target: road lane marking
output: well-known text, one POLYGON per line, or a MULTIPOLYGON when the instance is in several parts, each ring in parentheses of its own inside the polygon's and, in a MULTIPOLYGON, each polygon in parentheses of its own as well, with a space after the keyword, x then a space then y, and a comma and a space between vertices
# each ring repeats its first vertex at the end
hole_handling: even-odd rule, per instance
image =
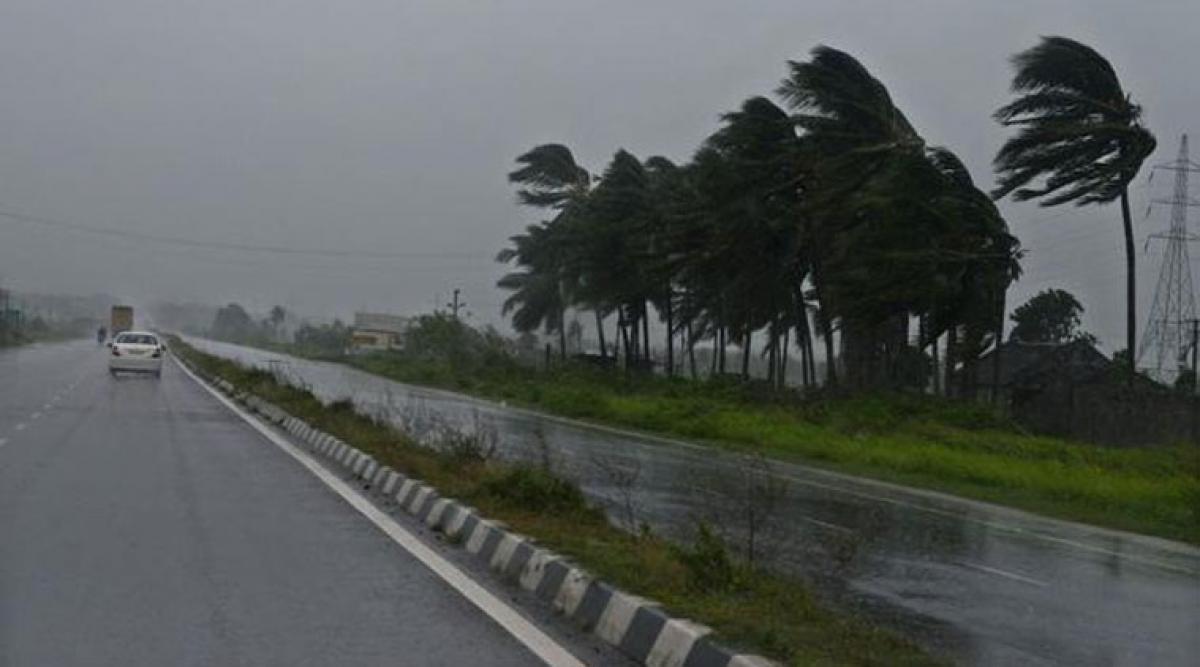
POLYGON ((0 448, 4 447, 7 443, 9 441, 5 438, 0 438, 0 448))
POLYGON ((25 430, 26 426, 26 424, 22 422, 21 423, 17 423, 14 427, 15 432, 16 431, 21 431, 25 430))
POLYGON ((306 468, 321 481, 389 537, 507 631, 545 663, 554 667, 585 667, 584 663, 519 613, 483 587, 446 559, 428 547, 414 535, 333 473, 256 419, 226 397, 200 380, 187 367, 177 363, 179 368, 219 401, 263 436, 306 468))
POLYGON ((1039 587, 1047 587, 1048 583, 1003 570, 983 565, 966 562, 959 562, 959 565, 971 569, 1017 581, 1039 587))
POLYGON ((808 517, 801 517, 803 521, 822 527, 833 530, 851 534, 857 534, 857 531, 854 529, 808 517))
POLYGON ((42 415, 42 412, 36 411, 31 415, 31 420, 35 420, 39 419, 42 415))

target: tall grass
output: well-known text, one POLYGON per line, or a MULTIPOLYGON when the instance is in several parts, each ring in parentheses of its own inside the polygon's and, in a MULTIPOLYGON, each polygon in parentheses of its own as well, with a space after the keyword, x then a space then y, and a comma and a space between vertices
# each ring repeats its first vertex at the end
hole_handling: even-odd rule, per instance
POLYGON ((547 373, 511 366, 457 370, 448 364, 408 359, 393 353, 352 360, 362 369, 403 381, 438 386, 517 403, 565 416, 685 438, 735 450, 760 452, 772 457, 958 494, 1054 516, 1200 544, 1200 447, 1184 444, 1151 448, 1112 448, 1048 437, 1029 436, 989 406, 917 395, 885 395, 807 400, 790 393, 774 394, 731 383, 694 382, 653 377, 632 377, 586 369, 562 369, 547 373))

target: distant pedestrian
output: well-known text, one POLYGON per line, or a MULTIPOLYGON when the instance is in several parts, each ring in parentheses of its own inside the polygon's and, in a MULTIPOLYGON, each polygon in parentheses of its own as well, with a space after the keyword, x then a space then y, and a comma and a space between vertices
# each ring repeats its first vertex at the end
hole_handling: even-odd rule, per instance
POLYGON ((97 338, 97 345, 103 345, 107 338, 107 330, 104 326, 100 326, 98 329, 96 334, 97 338))

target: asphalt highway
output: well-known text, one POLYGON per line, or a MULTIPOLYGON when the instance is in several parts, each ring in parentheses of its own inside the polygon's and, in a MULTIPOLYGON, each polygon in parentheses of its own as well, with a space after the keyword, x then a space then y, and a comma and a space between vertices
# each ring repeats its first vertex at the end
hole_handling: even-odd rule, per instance
MULTIPOLYGON (((393 541, 174 366, 167 363, 161 381, 148 377, 109 378, 102 349, 90 342, 0 350, 0 667, 99 665, 544 665, 517 636, 504 629, 393 541)), ((579 656, 594 648, 567 644, 563 647, 579 656)), ((588 664, 612 664, 610 656, 589 656, 588 664)))

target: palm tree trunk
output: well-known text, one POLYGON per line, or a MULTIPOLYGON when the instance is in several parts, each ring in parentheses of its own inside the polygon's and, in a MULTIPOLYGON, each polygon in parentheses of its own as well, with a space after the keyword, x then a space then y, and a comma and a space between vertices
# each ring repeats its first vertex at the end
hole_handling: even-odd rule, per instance
POLYGON ((630 352, 629 361, 635 368, 640 355, 640 347, 638 319, 638 314, 635 310, 631 308, 627 320, 630 331, 630 352))
POLYGON ((933 388, 933 395, 941 395, 942 378, 939 360, 939 351, 941 336, 933 338, 931 351, 933 388))
POLYGON ((686 325, 686 333, 688 349, 688 357, 690 369, 690 374, 693 381, 697 379, 694 332, 691 320, 689 319, 686 325))
POLYGON ((713 335, 713 343, 712 356, 710 360, 710 373, 709 378, 710 380, 716 376, 718 368, 718 359, 719 361, 718 347, 719 331, 714 330, 713 335))
POLYGON ((599 309, 597 307, 594 311, 596 325, 602 363, 607 361, 607 352, 603 318, 599 309))
POLYGON ((1136 357, 1137 353, 1136 342, 1136 276, 1134 240, 1127 188, 1123 188, 1120 197, 1123 220, 1125 243, 1127 277, 1127 361, 1130 380, 1136 371, 1136 357))
POLYGON ((768 359, 768 366, 767 381, 770 386, 774 386, 777 380, 778 351, 777 346, 778 339, 773 326, 768 329, 768 341, 767 345, 768 359))
POLYGON ((797 343, 800 353, 802 386, 806 389, 810 387, 812 379, 809 374, 809 350, 807 343, 809 329, 807 319, 807 314, 802 293, 798 293, 795 298, 795 326, 797 338, 797 343))
POLYGON ((670 287, 668 284, 667 295, 665 305, 665 312, 667 332, 667 345, 666 353, 667 377, 674 377, 674 342, 673 338, 675 334, 673 321, 672 296, 670 287))
POLYGON ((624 354, 625 369, 628 369, 630 365, 630 342, 628 332, 626 315, 623 307, 618 306, 617 310, 618 318, 618 329, 620 341, 624 354))
POLYGON ((804 307, 801 314, 802 318, 801 322, 803 335, 804 358, 807 368, 808 386, 814 386, 818 383, 816 375, 815 364, 815 352, 813 331, 811 327, 808 312, 806 307, 804 307))
POLYGON ((782 390, 786 387, 786 374, 788 363, 788 351, 790 340, 790 335, 789 330, 785 328, 782 337, 782 345, 780 349, 778 381, 778 388, 782 390))
POLYGON ((993 404, 998 405, 1000 396, 1000 386, 999 386, 1001 366, 1001 350, 1003 342, 1003 338, 1006 294, 1000 293, 995 323, 995 345, 993 355, 992 380, 992 392, 991 399, 993 404))
MULTIPOLYGON (((926 349, 927 325, 927 315, 923 314, 918 316, 918 320, 917 351, 923 355, 926 349)), ((928 387, 924 385, 921 389, 922 394, 926 392, 928 387)))
POLYGON ((742 368, 741 373, 743 379, 749 379, 750 376, 749 369, 750 354, 752 345, 752 332, 748 330, 747 331, 743 340, 744 345, 743 350, 742 368))
POLYGON ((559 324, 558 328, 560 348, 560 356, 561 360, 565 361, 567 357, 566 346, 565 314, 565 308, 559 311, 559 324))
POLYGON ((718 369, 720 374, 724 375, 726 371, 726 347, 727 343, 726 336, 727 329, 723 324, 719 329, 719 341, 718 345, 719 355, 719 360, 718 369))
POLYGON ((956 386, 954 382, 954 376, 958 353, 958 325, 954 324, 948 328, 946 349, 944 390, 946 396, 954 396, 956 393, 956 386))
POLYGON ((644 358, 649 368, 651 361, 651 346, 648 328, 648 308, 647 303, 644 299, 641 304, 642 334, 644 358))

